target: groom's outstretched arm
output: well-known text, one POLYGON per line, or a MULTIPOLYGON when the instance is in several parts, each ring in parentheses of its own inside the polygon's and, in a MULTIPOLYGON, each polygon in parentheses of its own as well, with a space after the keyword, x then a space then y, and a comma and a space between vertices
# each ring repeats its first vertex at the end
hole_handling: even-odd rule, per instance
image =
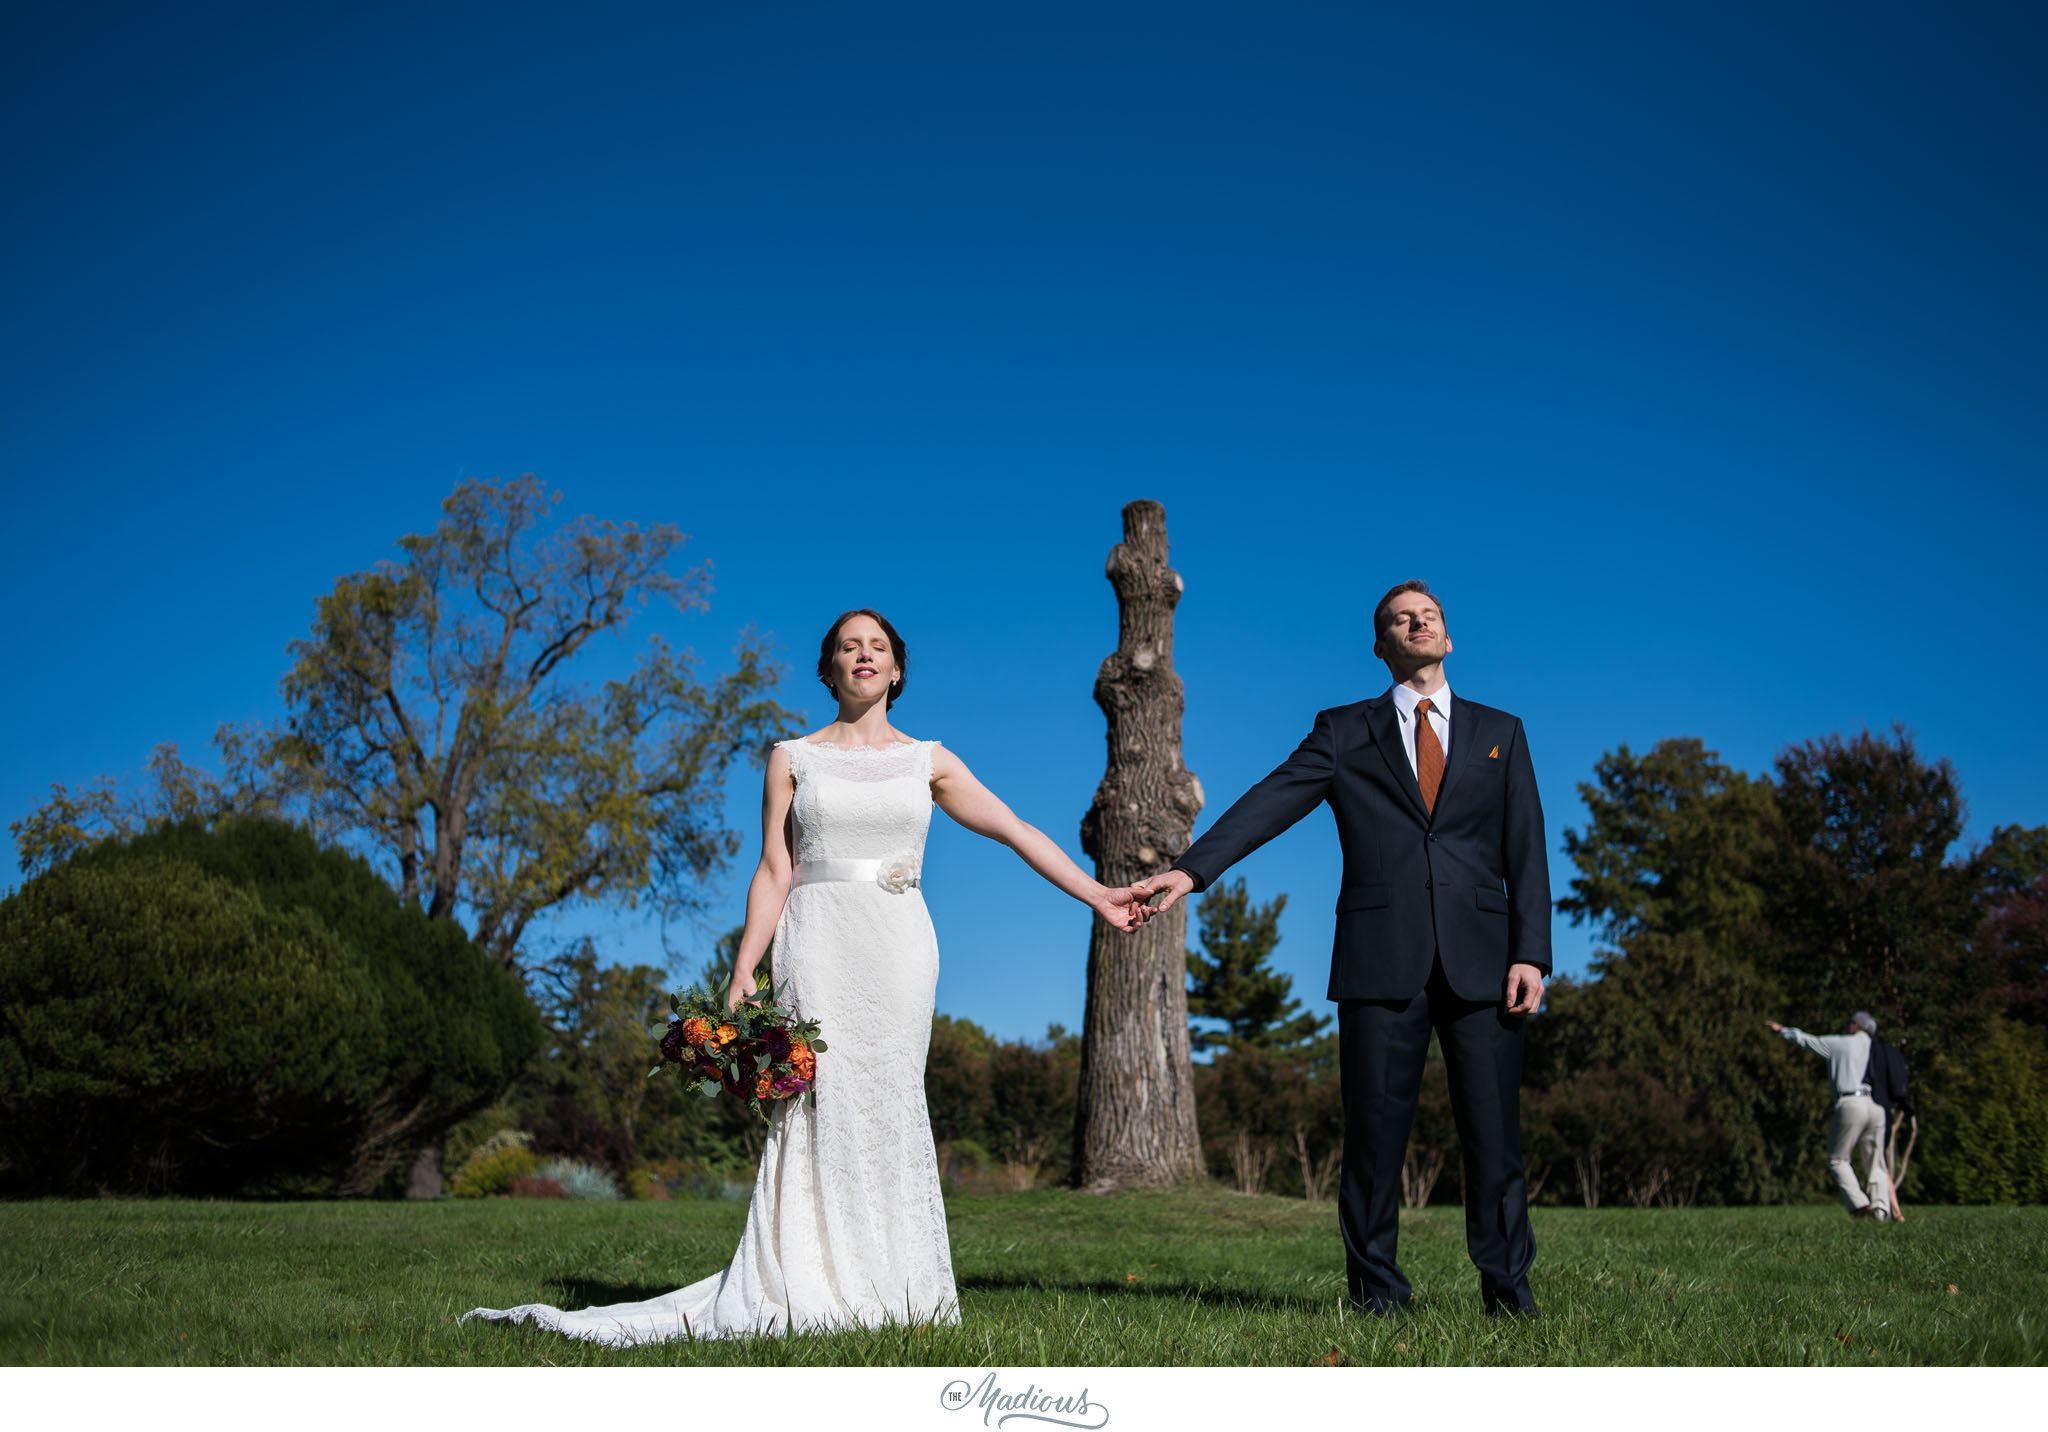
POLYGON ((1144 898, 1164 891, 1157 909, 1167 909, 1186 893, 1204 891, 1229 867, 1293 825, 1325 799, 1336 765, 1335 739, 1329 712, 1320 712, 1311 731, 1288 759, 1241 797, 1182 855, 1171 870, 1130 887, 1144 898))

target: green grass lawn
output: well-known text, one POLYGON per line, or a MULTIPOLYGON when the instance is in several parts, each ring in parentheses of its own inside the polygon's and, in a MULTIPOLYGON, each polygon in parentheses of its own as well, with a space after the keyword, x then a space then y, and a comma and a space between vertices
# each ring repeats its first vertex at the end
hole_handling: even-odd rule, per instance
POLYGON ((1915 1208, 1904 1226, 1852 1222, 1834 1208, 1536 1210, 1538 1322, 1484 1319, 1455 1207, 1403 1215, 1403 1262, 1420 1295, 1415 1311, 1385 1321, 1347 1314, 1333 1206, 1199 1189, 1095 1199, 1062 1191, 948 1200, 963 1325, 611 1351, 525 1327, 456 1322, 468 1308, 542 1301, 574 1306, 647 1297, 719 1270, 731 1256, 745 1211, 739 1203, 580 1203, 498 1200, 417 1205, 394 1203, 37 1202, 0 1205, 0 1361, 12 1364, 691 1364, 1019 1366, 1062 1365, 1301 1365, 1328 1358, 1378 1365, 1679 1364, 2040 1364, 2048 1350, 2048 1208, 1915 1208))

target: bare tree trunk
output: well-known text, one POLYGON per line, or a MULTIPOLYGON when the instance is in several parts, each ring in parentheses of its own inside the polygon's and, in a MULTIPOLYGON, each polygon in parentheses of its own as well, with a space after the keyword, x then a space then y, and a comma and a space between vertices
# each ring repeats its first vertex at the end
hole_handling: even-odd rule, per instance
POLYGON ((1419 1149, 1412 1141, 1405 1153, 1401 1174, 1402 1202, 1406 1207, 1424 1207, 1447 1162, 1447 1151, 1440 1149, 1419 1149))
POLYGON ((1601 1151, 1597 1148, 1574 1155, 1579 1176, 1584 1206, 1590 1209, 1599 1207, 1601 1190, 1601 1151))
POLYGON ((1627 1195, 1633 1207, 1646 1208, 1656 1202, 1661 1191, 1670 1183, 1672 1172, 1670 1165, 1662 1162, 1653 1162, 1640 1169, 1627 1180, 1627 1195))
POLYGON ((1341 1161, 1341 1149, 1328 1150, 1320 1160, 1312 1159, 1305 1129, 1297 1124, 1292 1131, 1297 1159, 1303 1181, 1305 1199, 1309 1202, 1319 1202, 1327 1199, 1340 1171, 1341 1161))
POLYGON ((1269 1145, 1254 1139, 1250 1131, 1241 1129, 1237 1132, 1231 1151, 1231 1159, 1235 1188, 1240 1194, 1257 1195, 1263 1192, 1266 1175, 1273 1154, 1269 1145))
MULTIPOLYGON (((1196 1122, 1186 998, 1186 901, 1131 934, 1119 933, 1097 919, 1092 928, 1071 1182, 1088 1192, 1162 1186, 1206 1176, 1196 1122)), ((1155 501, 1136 501, 1123 508, 1124 540, 1109 553, 1106 572, 1119 600, 1119 643, 1100 668, 1093 694, 1107 717, 1107 768, 1080 836, 1102 882, 1115 887, 1164 871, 1188 844, 1203 799, 1199 783, 1182 763, 1183 686, 1172 667, 1173 613, 1184 586, 1169 564, 1164 507, 1155 501)))

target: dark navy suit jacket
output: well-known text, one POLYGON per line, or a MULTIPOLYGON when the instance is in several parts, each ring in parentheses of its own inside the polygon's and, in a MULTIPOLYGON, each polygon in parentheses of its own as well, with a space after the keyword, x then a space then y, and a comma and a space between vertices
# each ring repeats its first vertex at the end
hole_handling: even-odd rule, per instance
POLYGON ((1321 712, 1295 753, 1230 807, 1176 863, 1203 891, 1230 866, 1327 801, 1335 816, 1344 857, 1328 998, 1404 999, 1422 992, 1437 957, 1455 994, 1475 1002, 1502 999, 1508 965, 1525 962, 1550 973, 1550 898, 1544 825, 1533 769, 1519 718, 1452 693, 1450 749, 1434 815, 1426 807, 1402 742, 1391 694, 1321 712))

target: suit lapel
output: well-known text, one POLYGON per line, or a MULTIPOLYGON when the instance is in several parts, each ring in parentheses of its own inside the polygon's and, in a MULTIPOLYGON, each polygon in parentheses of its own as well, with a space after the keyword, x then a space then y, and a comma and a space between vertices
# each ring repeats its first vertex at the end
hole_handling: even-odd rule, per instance
POLYGON ((1418 818, 1427 823, 1431 817, 1424 803, 1418 781, 1406 754, 1399 729, 1399 720, 1391 696, 1384 696, 1368 704, 1367 719, 1368 728, 1396 783, 1406 795, 1418 818))
POLYGON ((1484 748, 1485 744, 1477 707, 1453 697, 1451 712, 1451 737, 1452 749, 1438 793, 1437 808, 1442 808, 1452 793, 1461 772, 1484 748))

